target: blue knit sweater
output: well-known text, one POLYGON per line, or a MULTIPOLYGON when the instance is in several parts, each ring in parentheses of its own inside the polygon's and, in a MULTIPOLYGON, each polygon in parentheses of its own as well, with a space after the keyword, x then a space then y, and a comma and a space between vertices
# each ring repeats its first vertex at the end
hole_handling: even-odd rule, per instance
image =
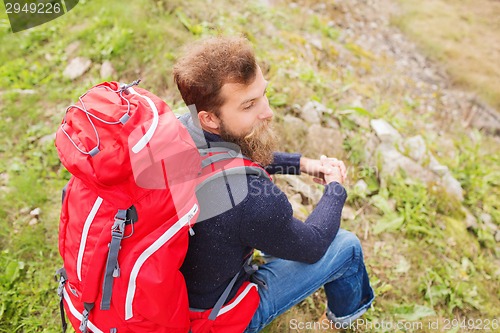
MULTIPOLYGON (((284 193, 267 178, 250 175, 233 175, 226 178, 219 178, 203 187, 197 194, 200 206, 200 218, 193 228, 195 233, 190 239, 187 256, 181 269, 187 284, 190 306, 195 308, 206 309, 212 308, 230 281, 240 270, 245 259, 251 252, 255 248, 275 257, 307 263, 314 263, 322 257, 338 232, 341 218, 341 213, 346 197, 345 189, 337 182, 328 184, 320 201, 308 218, 303 222, 293 217, 292 207, 284 193), (233 205, 229 210, 222 207, 229 196, 233 205)), ((273 164, 266 169, 270 173, 300 174, 300 154, 275 153, 273 164)), ((184 123, 199 146, 222 142, 221 137, 204 131, 202 141, 200 137, 201 131, 194 126, 189 114, 179 118, 184 123)), ((228 299, 232 298, 247 276, 242 276, 236 284, 228 299)))

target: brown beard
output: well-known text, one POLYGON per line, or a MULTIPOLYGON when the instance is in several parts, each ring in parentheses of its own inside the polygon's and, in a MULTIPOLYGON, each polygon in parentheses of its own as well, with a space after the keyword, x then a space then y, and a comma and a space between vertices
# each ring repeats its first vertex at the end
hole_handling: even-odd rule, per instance
POLYGON ((273 128, 270 120, 266 120, 261 122, 257 125, 246 135, 238 135, 231 132, 229 128, 225 126, 224 122, 221 121, 220 128, 220 135, 223 140, 237 144, 240 148, 243 155, 251 159, 251 160, 264 166, 271 164, 273 160, 273 152, 275 151, 277 144, 277 136, 273 128))

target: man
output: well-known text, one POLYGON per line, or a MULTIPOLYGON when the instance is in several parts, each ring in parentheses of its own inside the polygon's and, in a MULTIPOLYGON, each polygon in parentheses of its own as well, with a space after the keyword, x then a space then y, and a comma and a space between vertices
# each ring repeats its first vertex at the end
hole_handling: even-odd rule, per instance
MULTIPOLYGON (((211 309, 231 280, 240 270, 242 264, 252 249, 258 249, 276 259, 260 266, 251 279, 260 282, 259 294, 261 299, 259 306, 245 332, 258 332, 279 315, 323 286, 328 300, 327 316, 331 321, 345 324, 359 317, 369 308, 374 298, 365 267, 360 243, 355 235, 339 228, 346 192, 342 185, 345 178, 345 167, 343 162, 323 157, 319 160, 308 159, 298 154, 274 153, 276 138, 271 125, 273 114, 266 96, 266 82, 248 41, 242 38, 229 38, 220 37, 204 40, 191 46, 174 67, 174 79, 185 102, 194 111, 180 118, 188 128, 199 147, 213 147, 228 143, 239 145, 242 154, 265 167, 269 173, 308 174, 317 177, 317 181, 325 185, 325 193, 305 223, 293 217, 291 206, 285 194, 267 178, 250 175, 221 178, 205 186, 198 196, 200 203, 200 221, 194 227, 195 235, 191 237, 188 253, 182 269, 188 288, 190 306, 199 309, 211 309), (232 207, 221 207, 222 197, 229 197, 232 207), (234 183, 230 187, 228 178, 234 183)), ((241 275, 228 298, 231 299, 248 276, 241 275)))

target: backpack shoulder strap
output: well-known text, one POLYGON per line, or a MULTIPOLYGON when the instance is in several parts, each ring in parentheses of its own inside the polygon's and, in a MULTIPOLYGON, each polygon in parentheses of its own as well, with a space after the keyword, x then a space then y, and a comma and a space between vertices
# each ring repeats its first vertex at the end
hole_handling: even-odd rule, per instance
POLYGON ((239 153, 231 149, 220 147, 214 147, 216 148, 201 149, 200 153, 202 156, 202 170, 198 180, 197 190, 213 180, 221 177, 225 177, 229 175, 252 175, 265 178, 272 180, 272 178, 268 172, 260 165, 239 153))

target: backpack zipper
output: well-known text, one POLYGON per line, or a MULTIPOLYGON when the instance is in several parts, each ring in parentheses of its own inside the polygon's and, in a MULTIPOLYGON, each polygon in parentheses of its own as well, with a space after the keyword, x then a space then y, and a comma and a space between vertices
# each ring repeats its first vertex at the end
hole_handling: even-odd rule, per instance
POLYGON ((157 251, 188 224, 193 217, 198 211, 198 204, 195 203, 188 213, 183 216, 169 228, 156 240, 142 253, 140 255, 134 264, 130 274, 126 296, 125 305, 125 320, 128 320, 133 317, 133 302, 135 295, 137 278, 140 271, 147 259, 157 251))
POLYGON ((96 201, 95 201, 91 210, 85 221, 83 229, 78 253, 77 258, 77 268, 76 266, 78 280, 82 282, 81 272, 83 257, 85 250, 88 233, 91 225, 104 199, 97 197, 96 201))

